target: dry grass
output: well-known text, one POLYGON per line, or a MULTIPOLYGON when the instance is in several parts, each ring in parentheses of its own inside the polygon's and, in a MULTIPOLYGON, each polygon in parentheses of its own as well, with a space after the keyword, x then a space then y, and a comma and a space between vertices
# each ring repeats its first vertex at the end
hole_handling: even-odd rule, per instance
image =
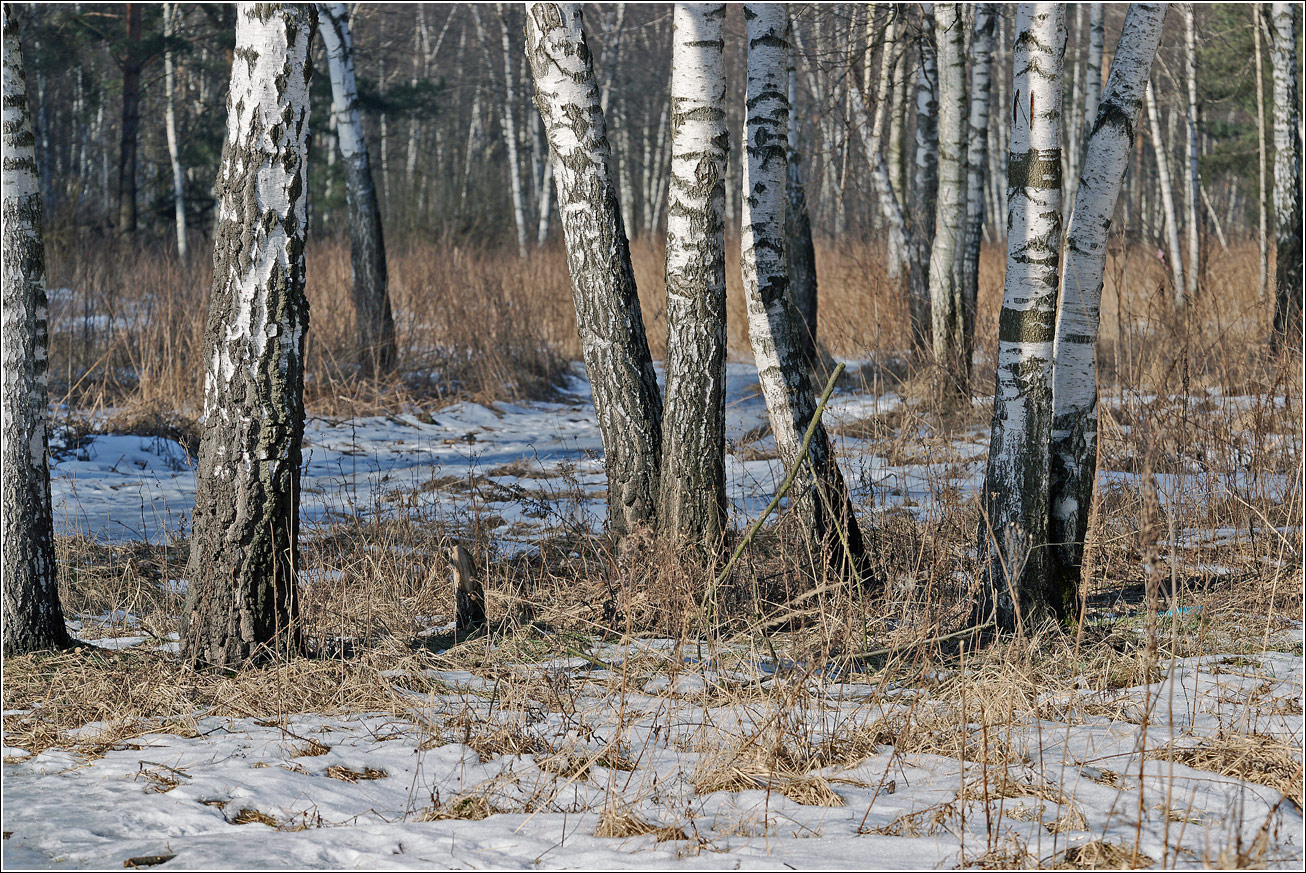
POLYGON ((1195 745, 1173 743, 1160 750, 1150 753, 1148 757, 1176 762, 1196 769, 1210 771, 1229 777, 1266 786, 1282 794, 1293 801, 1299 810, 1304 805, 1303 784, 1306 777, 1299 747, 1295 750, 1279 738, 1225 733, 1215 738, 1205 738, 1195 745))

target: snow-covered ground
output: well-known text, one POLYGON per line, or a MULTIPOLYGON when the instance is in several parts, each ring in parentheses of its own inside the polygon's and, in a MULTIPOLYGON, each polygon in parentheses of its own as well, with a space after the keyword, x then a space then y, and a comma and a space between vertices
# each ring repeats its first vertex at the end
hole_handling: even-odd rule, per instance
MULTIPOLYGON (((586 868, 656 866, 736 868, 1082 864, 1102 843, 1162 865, 1192 868, 1250 860, 1294 869, 1304 860, 1300 798, 1163 751, 1251 742, 1301 767, 1303 664, 1298 627, 1292 651, 1160 661, 1169 678, 1157 684, 1102 692, 1068 685, 1004 722, 938 702, 928 681, 887 689, 874 674, 788 673, 754 657, 718 670, 696 659, 676 659, 656 640, 594 650, 591 658, 516 665, 495 675, 452 670, 378 676, 395 700, 390 713, 285 713, 281 719, 226 718, 196 712, 192 735, 148 731, 97 756, 69 749, 4 748, 4 867, 120 867, 127 859, 166 855, 168 867, 586 868), (974 748, 1001 749, 1000 764, 942 753, 958 735, 974 748)), ((530 548, 543 534, 575 523, 598 531, 604 516, 601 446, 586 381, 578 368, 556 402, 486 406, 465 401, 428 413, 307 424, 302 510, 309 532, 357 514, 423 512, 456 524, 491 519, 501 553, 530 548)), ((195 482, 191 459, 171 440, 100 433, 59 454, 52 474, 60 532, 80 531, 100 539, 157 541, 186 530, 195 482)), ((845 434, 836 438, 854 497, 867 510, 895 506, 926 515, 943 499, 964 500, 981 488, 987 428, 888 459, 886 447, 845 434)), ((740 528, 767 504, 782 474, 771 437, 754 438, 767 418, 751 364, 731 364, 728 379, 728 490, 740 528)), ((71 629, 99 647, 158 647, 128 614, 77 617, 71 629)), ((840 390, 825 419, 835 430, 901 408, 901 397, 840 390)), ((1191 539, 1208 545, 1246 532, 1193 530, 1191 539)), ((1165 495, 1190 486, 1182 472, 1162 481, 1165 495)), ((83 741, 112 726, 91 723, 77 733, 83 741)))
POLYGON ((978 861, 991 851, 1008 865, 1051 864, 1097 841, 1175 867, 1229 866, 1238 847, 1272 867, 1297 868, 1303 858, 1301 808, 1271 788, 1170 760, 1165 749, 1198 747, 1234 732, 1283 749, 1301 748, 1302 657, 1282 654, 1181 660, 1164 683, 1109 692, 1073 692, 990 732, 988 742, 1007 749, 1003 766, 888 746, 908 715, 929 722, 931 699, 925 688, 887 697, 868 684, 686 669, 670 689, 665 674, 623 676, 622 649, 600 651, 611 671, 578 659, 522 667, 494 680, 462 672, 428 673, 423 682, 440 682, 437 693, 405 692, 403 676, 390 677, 392 693, 404 699, 408 715, 288 716, 283 723, 201 716, 191 737, 147 733, 91 759, 57 749, 32 757, 9 748, 4 781, 4 866, 119 867, 129 858, 171 854, 170 868, 628 868, 652 865, 703 868, 946 868, 978 861), (533 682, 566 690, 566 705, 500 700, 500 684, 533 682), (805 744, 832 749, 835 763, 799 774, 773 762, 805 744), (748 695, 758 679, 788 683, 787 692, 773 697, 748 695), (628 822, 615 836, 597 836, 620 815, 628 822), (784 723, 786 749, 775 749, 778 723, 784 723))

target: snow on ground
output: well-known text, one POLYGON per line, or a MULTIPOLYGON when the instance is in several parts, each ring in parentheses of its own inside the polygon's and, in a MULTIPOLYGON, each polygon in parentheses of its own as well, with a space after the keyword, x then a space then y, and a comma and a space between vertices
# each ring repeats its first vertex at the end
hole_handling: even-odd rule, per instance
MULTIPOLYGON (((360 514, 425 508, 457 521, 477 512, 503 520, 497 538, 506 553, 538 540, 540 531, 559 526, 558 512, 543 510, 541 501, 566 508, 567 520, 597 531, 605 517, 602 447, 587 380, 578 368, 556 402, 484 405, 464 401, 420 417, 410 414, 340 420, 310 417, 304 435, 301 513, 307 525, 360 514)), ((168 532, 184 532, 192 508, 196 475, 181 446, 164 438, 95 434, 68 451, 56 452, 52 469, 54 513, 61 534, 76 531, 99 538, 161 542, 168 532)), ((732 362, 727 376, 727 487, 741 528, 767 504, 783 474, 771 437, 750 438, 767 420, 753 365, 732 362)), ((863 440, 843 439, 845 470, 857 500, 870 501, 874 484, 877 502, 927 503, 945 473, 922 464, 890 467, 883 458, 867 452, 863 440)), ((900 399, 840 390, 831 403, 825 420, 833 427, 886 412, 900 405, 900 399)), ((982 486, 982 442, 968 450, 969 462, 952 471, 961 490, 970 492, 982 486)))
POLYGON ((391 677, 393 692, 406 701, 406 715, 290 715, 281 723, 200 716, 190 738, 164 733, 142 735, 94 758, 56 749, 5 763, 4 866, 118 867, 131 857, 173 855, 168 867, 223 868, 628 868, 652 865, 719 869, 796 867, 901 869, 974 863, 992 849, 1012 863, 1055 862, 1069 851, 1099 840, 1184 869, 1232 860, 1220 851, 1264 843, 1264 860, 1274 867, 1298 867, 1303 857, 1301 809, 1271 788, 1169 760, 1157 750, 1192 747, 1231 732, 1301 747, 1302 657, 1280 653, 1178 660, 1166 682, 1114 692, 1076 692, 1080 700, 1133 715, 1049 717, 1071 700, 1048 700, 1042 720, 1026 715, 1002 730, 1011 765, 998 767, 925 753, 897 753, 881 732, 909 710, 931 706, 926 690, 886 698, 856 679, 788 679, 805 704, 778 714, 768 699, 728 692, 769 676, 685 671, 678 694, 621 672, 620 649, 602 651, 613 672, 578 659, 515 668, 513 676, 487 680, 465 672, 429 673, 436 693, 406 692, 403 677, 391 677), (839 748, 867 736, 879 737, 864 755, 801 775, 776 773, 737 752, 741 736, 773 737, 776 718, 789 720, 790 737, 839 748), (542 688, 566 688, 566 706, 500 698, 499 685, 533 680, 542 688), (644 823, 642 835, 595 836, 615 811, 644 823), (495 732, 516 737, 519 754, 506 753, 495 732))

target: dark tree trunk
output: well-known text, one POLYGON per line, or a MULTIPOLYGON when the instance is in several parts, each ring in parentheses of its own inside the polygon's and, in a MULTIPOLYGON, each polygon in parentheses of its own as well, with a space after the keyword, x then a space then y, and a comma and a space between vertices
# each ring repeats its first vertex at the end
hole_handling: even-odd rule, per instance
POLYGON ((299 648, 296 578, 300 464, 303 427, 303 346, 309 315, 304 293, 305 182, 310 64, 307 60, 317 16, 311 6, 239 6, 236 56, 231 79, 228 131, 217 186, 220 219, 215 238, 214 273, 206 335, 205 434, 201 445, 186 603, 182 617, 181 646, 184 659, 194 666, 234 667, 247 660, 294 652, 299 648))
POLYGON ((129 2, 126 6, 126 50, 123 69, 122 119, 118 172, 118 232, 126 234, 135 233, 137 225, 137 143, 140 117, 141 37, 141 4, 129 2))

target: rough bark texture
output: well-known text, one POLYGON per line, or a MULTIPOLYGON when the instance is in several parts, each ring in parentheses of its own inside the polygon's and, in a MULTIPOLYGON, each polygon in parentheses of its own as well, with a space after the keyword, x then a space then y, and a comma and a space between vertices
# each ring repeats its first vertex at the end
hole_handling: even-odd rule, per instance
POLYGON ((992 59, 998 14, 997 4, 980 2, 976 7, 971 53, 972 63, 968 127, 966 223, 964 251, 962 255, 961 284, 963 325, 961 352, 963 372, 959 376, 969 386, 975 337, 980 253, 986 212, 985 205, 989 171, 988 135, 989 131, 992 59))
POLYGON ((1066 233, 1065 259, 1054 349, 1055 367, 1049 479, 1049 583, 1052 605, 1061 619, 1077 617, 1084 543, 1094 492, 1097 455, 1098 409, 1097 343, 1108 231, 1128 164, 1151 67, 1160 39, 1167 5, 1134 3, 1129 7, 1111 67, 1110 77, 1086 146, 1071 222, 1066 233))
POLYGON ((1160 189, 1166 237, 1168 246, 1174 298, 1177 305, 1183 306, 1187 299, 1184 266, 1175 203, 1172 190, 1170 169, 1166 146, 1161 134, 1159 115, 1150 83, 1145 94, 1152 143, 1157 166, 1157 181, 1160 189))
POLYGON ((1274 35, 1273 62, 1274 144, 1275 148, 1273 197, 1276 233, 1276 288, 1272 343, 1276 349, 1282 345, 1299 346, 1301 341, 1303 304, 1303 251, 1301 165, 1301 148, 1299 130, 1297 37, 1299 5, 1290 3, 1273 3, 1271 11, 1274 35))
POLYGON ((608 518, 611 529, 622 534, 653 519, 658 491, 658 474, 662 437, 660 396, 642 321, 626 235, 613 178, 607 133, 580 4, 537 3, 528 5, 526 33, 527 56, 533 71, 536 103, 550 142, 560 217, 565 236, 580 338, 604 448, 608 488, 608 518))
POLYGON ((693 541, 713 550, 721 545, 727 517, 724 464, 725 434, 726 294, 724 252, 724 176, 728 150, 723 59, 725 4, 683 4, 675 6, 671 100, 671 159, 666 251, 667 326, 666 396, 661 484, 658 521, 662 535, 674 541, 693 541))
POLYGON ((1003 304, 999 321, 999 348, 992 431, 984 492, 985 521, 981 523, 982 553, 989 556, 981 609, 984 619, 992 614, 1000 628, 1011 629, 1054 613, 1056 606, 1049 602, 1044 572, 1048 503, 1048 442, 1051 428, 1053 347, 1062 227, 1061 196, 1062 66, 1066 32, 1062 4, 1019 4, 1013 53, 1012 143, 1008 161, 1008 252, 1003 304))
POLYGON ((2 192, 3 230, 3 416, 0 431, 0 478, 2 482, 0 572, 3 577, 3 653, 9 655, 63 646, 69 642, 58 596, 54 550, 48 457, 47 406, 48 335, 41 203, 33 127, 18 29, 10 4, 3 4, 3 169, 2 192))
POLYGON ((305 181, 309 99, 309 52, 317 16, 311 5, 241 4, 238 9, 235 56, 228 99, 227 135, 217 185, 219 212, 215 241, 214 274, 206 332, 205 430, 200 450, 187 594, 182 620, 181 643, 183 658, 192 665, 226 667, 298 649, 296 571, 301 443, 304 425, 303 348, 309 313, 304 294, 305 181))
MULTIPOLYGON (((778 453, 787 469, 798 461, 802 438, 815 412, 815 401, 797 338, 798 317, 789 301, 784 229, 788 102, 785 72, 788 47, 786 10, 782 4, 752 4, 745 6, 748 40, 747 108, 742 241, 742 273, 749 320, 749 335, 778 453)), ((806 487, 796 488, 795 511, 816 554, 838 572, 861 576, 865 553, 854 510, 825 429, 819 424, 807 453, 812 476, 805 477, 806 487)))
POLYGON ((359 110, 347 5, 342 3, 319 4, 318 19, 327 56, 332 88, 332 110, 344 171, 350 220, 352 286, 358 342, 358 362, 365 375, 389 372, 396 363, 395 328, 389 296, 386 257, 380 210, 359 110))
POLYGON ((961 6, 955 3, 936 4, 934 17, 938 83, 937 142, 937 193, 934 230, 929 263, 929 289, 934 360, 950 378, 950 386, 957 395, 969 396, 969 387, 964 377, 966 368, 962 362, 963 336, 966 328, 960 279, 967 213, 967 97, 964 25, 961 6))
MULTIPOLYGON (((786 220, 786 238, 791 299, 800 319, 799 339, 802 345, 802 353, 810 368, 815 368, 819 362, 817 346, 818 314, 818 284, 813 240, 802 173, 802 157, 799 145, 797 117, 791 111, 787 125, 787 144, 788 148, 786 190, 787 203, 786 220)), ((797 81, 794 55, 791 50, 788 57, 787 78, 788 97, 791 107, 796 99, 797 81)))
POLYGON ((934 3, 922 3, 922 35, 920 39, 920 67, 917 85, 916 103, 915 164, 912 188, 911 221, 909 248, 909 308, 914 348, 923 351, 930 349, 931 319, 929 289, 929 260, 935 228, 935 208, 938 178, 937 79, 934 21, 934 3))

